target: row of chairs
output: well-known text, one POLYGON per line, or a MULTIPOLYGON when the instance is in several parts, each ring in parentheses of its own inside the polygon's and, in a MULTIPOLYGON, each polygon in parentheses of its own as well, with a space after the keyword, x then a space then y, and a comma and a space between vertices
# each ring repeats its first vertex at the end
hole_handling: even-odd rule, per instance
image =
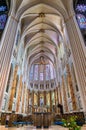
POLYGON ((18 127, 19 125, 23 126, 24 125, 32 125, 34 123, 30 122, 18 121, 14 121, 13 124, 14 125, 18 127))

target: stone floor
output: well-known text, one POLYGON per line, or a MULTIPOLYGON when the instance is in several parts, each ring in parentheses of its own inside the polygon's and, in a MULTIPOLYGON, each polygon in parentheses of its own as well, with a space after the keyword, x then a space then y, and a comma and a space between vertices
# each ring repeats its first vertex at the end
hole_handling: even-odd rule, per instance
POLYGON ((42 129, 38 129, 40 128, 36 129, 36 127, 32 126, 28 126, 20 127, 16 128, 18 127, 13 127, 5 128, 5 126, 0 126, 0 130, 5 130, 10 129, 8 130, 69 130, 66 128, 64 128, 60 126, 51 126, 47 129, 41 128, 42 129))
MULTIPOLYGON (((40 129, 36 129, 36 127, 32 126, 28 126, 20 127, 16 128, 18 127, 13 127, 5 128, 5 126, 0 126, 0 130, 68 130, 68 128, 64 128, 60 126, 59 126, 55 125, 57 126, 52 126, 47 129, 42 128, 40 129)), ((86 125, 82 127, 81 130, 86 130, 86 125)))

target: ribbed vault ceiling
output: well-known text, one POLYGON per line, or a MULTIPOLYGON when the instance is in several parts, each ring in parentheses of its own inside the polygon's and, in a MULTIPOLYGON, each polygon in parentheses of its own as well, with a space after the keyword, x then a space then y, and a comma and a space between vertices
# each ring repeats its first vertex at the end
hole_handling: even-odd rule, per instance
POLYGON ((63 37, 63 17, 67 14, 62 0, 52 0, 54 1, 48 0, 16 0, 16 6, 15 4, 16 12, 16 17, 19 21, 20 23, 21 37, 21 41, 23 41, 24 49, 25 47, 25 52, 24 52, 27 57, 28 63, 29 64, 36 63, 36 61, 40 60, 41 55, 42 56, 50 62, 52 62, 52 64, 54 64, 56 63, 57 53, 57 47, 60 41, 58 39, 63 37))

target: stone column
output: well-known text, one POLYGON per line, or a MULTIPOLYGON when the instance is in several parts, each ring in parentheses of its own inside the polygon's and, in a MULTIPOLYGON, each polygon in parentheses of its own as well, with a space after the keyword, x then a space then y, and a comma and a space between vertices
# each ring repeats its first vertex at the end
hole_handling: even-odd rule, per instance
POLYGON ((38 90, 38 108, 40 105, 40 92, 38 90))
POLYGON ((18 22, 13 16, 9 16, 5 31, 4 32, 3 37, 1 41, 0 52, 0 108, 1 110, 3 95, 4 91, 7 84, 8 77, 10 70, 10 62, 12 54, 14 43, 16 33, 17 29, 18 22))
POLYGON ((23 86, 22 97, 22 113, 24 113, 24 106, 25 102, 24 97, 25 99, 25 93, 26 85, 25 82, 23 86))
POLYGON ((59 103, 62 104, 62 100, 61 91, 61 87, 59 83, 58 88, 58 95, 59 103))
POLYGON ((54 94, 55 100, 55 107, 56 105, 56 90, 54 90, 54 94))
POLYGON ((44 106, 46 106, 46 91, 44 91, 44 106))
POLYGON ((26 94, 27 90, 26 83, 24 85, 24 104, 23 109, 23 113, 25 113, 26 100, 26 94))
POLYGON ((28 94, 28 109, 27 111, 29 114, 30 110, 30 105, 29 107, 30 103, 29 105, 30 102, 29 101, 31 97, 30 96, 30 90, 28 90, 27 94, 28 92, 27 96, 28 94))
POLYGON ((17 76, 18 66, 18 65, 16 65, 14 71, 12 84, 11 92, 9 100, 8 111, 12 111, 12 105, 15 93, 16 89, 17 76))
POLYGON ((70 94, 72 102, 73 111, 76 111, 77 109, 77 104, 75 95, 73 86, 72 79, 69 66, 68 63, 66 67, 67 69, 67 75, 68 81, 68 85, 70 92, 70 94))
POLYGON ((62 89, 63 99, 64 111, 64 112, 68 112, 68 108, 67 99, 67 95, 66 88, 64 82, 64 77, 62 75, 62 89))
POLYGON ((31 96, 32 98, 32 114, 34 111, 34 91, 33 91, 31 96))
POLYGON ((26 104, 25 109, 25 113, 28 114, 28 109, 29 97, 28 99, 29 95, 28 97, 29 92, 28 94, 28 88, 26 91, 26 104))
POLYGON ((58 94, 58 87, 56 87, 57 97, 57 102, 58 104, 59 100, 58 97, 59 99, 58 94))
POLYGON ((22 92, 22 74, 20 77, 19 86, 17 98, 16 108, 16 112, 19 112, 19 107, 21 98, 22 92))
POLYGON ((60 96, 59 89, 60 85, 58 84, 57 90, 58 88, 57 93, 58 99, 58 103, 60 103, 60 96))
POLYGON ((23 83, 22 90, 22 96, 21 94, 22 98, 21 103, 22 105, 21 109, 21 113, 23 113, 24 109, 23 110, 24 106, 24 85, 23 83))
POLYGON ((57 98, 57 87, 55 90, 55 95, 56 105, 56 107, 58 103, 57 98))
POLYGON ((71 16, 70 18, 65 21, 66 26, 69 38, 71 51, 73 58, 73 62, 75 71, 76 77, 80 92, 82 103, 83 109, 86 113, 86 70, 85 72, 86 68, 86 55, 85 51, 84 47, 85 49, 84 41, 82 37, 77 23, 76 24, 76 20, 75 16, 71 16))
MULTIPOLYGON (((57 104, 58 106, 59 100, 58 91, 58 87, 56 87, 56 91, 57 97, 57 104)), ((57 114, 58 112, 59 114, 59 110, 57 106, 57 114)))
POLYGON ((52 113, 52 92, 50 90, 50 110, 52 113))

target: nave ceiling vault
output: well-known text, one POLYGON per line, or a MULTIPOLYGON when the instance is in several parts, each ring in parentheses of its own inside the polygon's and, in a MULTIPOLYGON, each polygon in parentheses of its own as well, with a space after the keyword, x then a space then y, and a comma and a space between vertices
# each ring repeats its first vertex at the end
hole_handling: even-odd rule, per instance
POLYGON ((15 8, 16 8, 15 16, 17 20, 18 18, 20 30, 21 35, 20 42, 24 48, 23 53, 23 66, 26 66, 26 62, 29 66, 39 61, 40 63, 40 58, 43 57, 44 57, 44 59, 48 60, 48 63, 52 63, 52 65, 56 65, 53 67, 57 66, 56 64, 58 52, 58 45, 60 44, 60 40, 62 41, 64 40, 63 35, 64 37, 63 26, 65 18, 64 16, 67 16, 67 13, 63 3, 63 1, 59 0, 49 1, 51 0, 21 0, 23 1, 18 0, 18 1, 16 0, 16 3, 15 5, 13 1, 14 7, 15 8), (25 56, 27 57, 24 57, 25 56))

